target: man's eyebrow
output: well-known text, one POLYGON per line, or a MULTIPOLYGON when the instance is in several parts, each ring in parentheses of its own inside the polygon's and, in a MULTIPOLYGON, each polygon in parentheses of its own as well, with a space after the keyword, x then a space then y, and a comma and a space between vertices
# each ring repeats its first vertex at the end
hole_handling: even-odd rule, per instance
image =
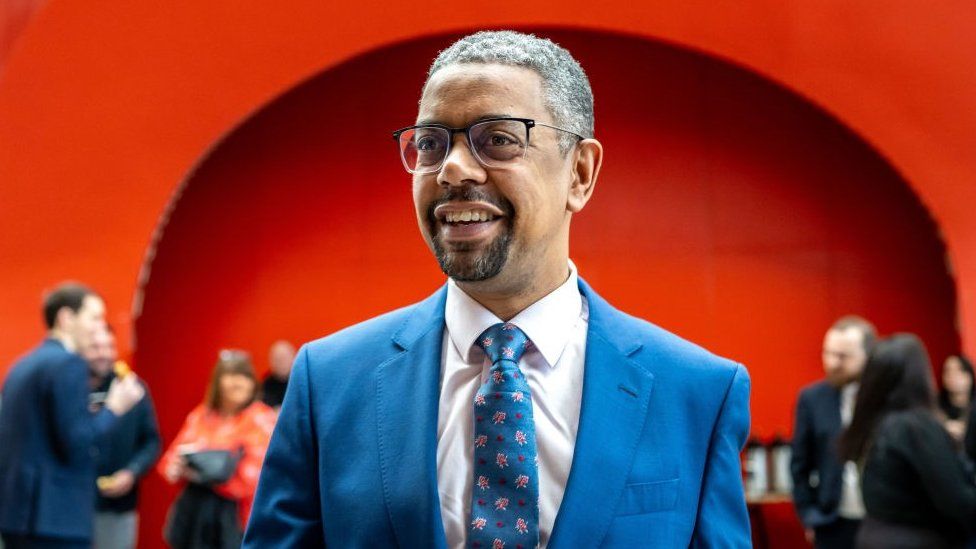
MULTIPOLYGON (((473 124, 483 120, 499 118, 512 118, 512 114, 500 113, 486 113, 472 120, 469 124, 473 124)), ((418 119, 416 125, 434 125, 449 126, 436 119, 418 119)))

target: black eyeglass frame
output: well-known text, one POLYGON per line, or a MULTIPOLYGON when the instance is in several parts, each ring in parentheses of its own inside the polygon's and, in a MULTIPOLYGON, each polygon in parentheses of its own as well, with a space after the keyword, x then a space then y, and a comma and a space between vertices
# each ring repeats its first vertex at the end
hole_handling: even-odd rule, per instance
POLYGON ((573 131, 539 122, 533 119, 512 117, 495 117, 477 120, 465 127, 452 127, 437 123, 416 125, 401 128, 392 132, 393 139, 397 144, 399 154, 403 165, 407 172, 416 175, 422 175, 436 173, 440 171, 450 153, 456 133, 464 133, 472 156, 483 166, 487 168, 494 168, 498 167, 487 163, 476 151, 473 145, 470 130, 474 127, 485 123, 505 121, 520 122, 524 124, 526 129, 526 145, 521 158, 523 158, 530 144, 531 128, 538 126, 544 127, 571 134, 581 141, 585 138, 573 131), (400 144, 400 136, 405 132, 411 130, 425 129, 426 128, 438 128, 450 132, 443 158, 435 169, 419 171, 411 169, 407 164, 403 148, 400 144))

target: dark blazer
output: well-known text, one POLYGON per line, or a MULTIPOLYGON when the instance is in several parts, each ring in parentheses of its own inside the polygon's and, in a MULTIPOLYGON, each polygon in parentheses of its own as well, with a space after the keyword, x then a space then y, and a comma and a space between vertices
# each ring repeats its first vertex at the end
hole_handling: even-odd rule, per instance
MULTIPOLYGON (((130 492, 118 498, 106 498, 99 493, 97 508, 100 511, 127 512, 136 510, 138 500, 139 480, 152 468, 160 454, 161 444, 155 411, 148 387, 143 383, 145 395, 131 410, 119 417, 116 424, 109 432, 97 437, 96 471, 99 476, 110 475, 121 469, 127 469, 135 474, 137 481, 130 492)), ((114 374, 107 377, 95 393, 107 393, 111 383, 115 378, 114 374)))
MULTIPOLYGON (((437 483, 436 438, 446 289, 442 289, 425 301, 305 345, 297 356, 280 416, 265 460, 244 543, 245 548, 388 547, 445 547, 437 483)), ((617 311, 580 280, 590 311, 580 418, 571 471, 548 547, 750 547, 750 528, 743 492, 739 454, 749 430, 749 378, 743 366, 716 356, 657 327, 617 311)))
POLYGON ((800 392, 796 408, 791 464, 793 483, 793 501, 800 519, 805 527, 812 528, 831 523, 837 519, 837 509, 842 492, 843 466, 838 455, 838 439, 842 430, 840 410, 840 391, 825 381, 821 381, 806 387, 800 392))
POLYGON ((93 456, 95 434, 108 431, 115 422, 115 417, 108 409, 93 415, 88 411, 89 367, 80 356, 68 352, 60 342, 48 338, 41 345, 19 360, 10 371, 3 387, 0 403, 0 532, 7 534, 59 538, 89 539, 92 535, 95 501, 95 462, 93 456))
MULTIPOLYGON (((892 546, 913 529, 919 533, 928 533, 933 542, 918 547, 964 546, 976 523, 976 485, 971 466, 957 450, 955 442, 932 413, 926 410, 917 409, 888 413, 877 427, 864 464, 862 480, 865 507, 870 518, 895 526, 885 546, 892 546)), ((882 528, 878 526, 876 536, 883 536, 882 528)), ((907 547, 903 541, 898 547, 907 547)))

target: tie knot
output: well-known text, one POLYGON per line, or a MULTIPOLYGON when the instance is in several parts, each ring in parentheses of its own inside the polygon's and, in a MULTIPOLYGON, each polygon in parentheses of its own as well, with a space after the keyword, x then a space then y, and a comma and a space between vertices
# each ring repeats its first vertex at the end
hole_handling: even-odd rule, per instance
POLYGON ((524 332, 512 323, 499 323, 490 327, 479 336, 477 343, 485 352, 494 365, 501 360, 508 360, 517 364, 525 350, 528 340, 524 332))

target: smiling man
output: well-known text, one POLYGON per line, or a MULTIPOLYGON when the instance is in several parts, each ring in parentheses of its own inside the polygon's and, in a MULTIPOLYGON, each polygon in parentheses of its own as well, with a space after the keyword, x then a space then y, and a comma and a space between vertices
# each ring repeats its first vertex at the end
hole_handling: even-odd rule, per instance
POLYGON ((439 54, 429 71, 415 125, 393 132, 402 162, 411 177, 419 229, 449 281, 426 300, 305 345, 296 360, 281 415, 267 455, 244 547, 628 547, 749 547, 749 531, 738 456, 749 429, 749 380, 744 368, 613 308, 580 278, 569 256, 570 221, 592 198, 604 152, 593 131, 593 97, 585 73, 569 52, 545 39, 513 32, 482 32, 464 38, 439 54))

